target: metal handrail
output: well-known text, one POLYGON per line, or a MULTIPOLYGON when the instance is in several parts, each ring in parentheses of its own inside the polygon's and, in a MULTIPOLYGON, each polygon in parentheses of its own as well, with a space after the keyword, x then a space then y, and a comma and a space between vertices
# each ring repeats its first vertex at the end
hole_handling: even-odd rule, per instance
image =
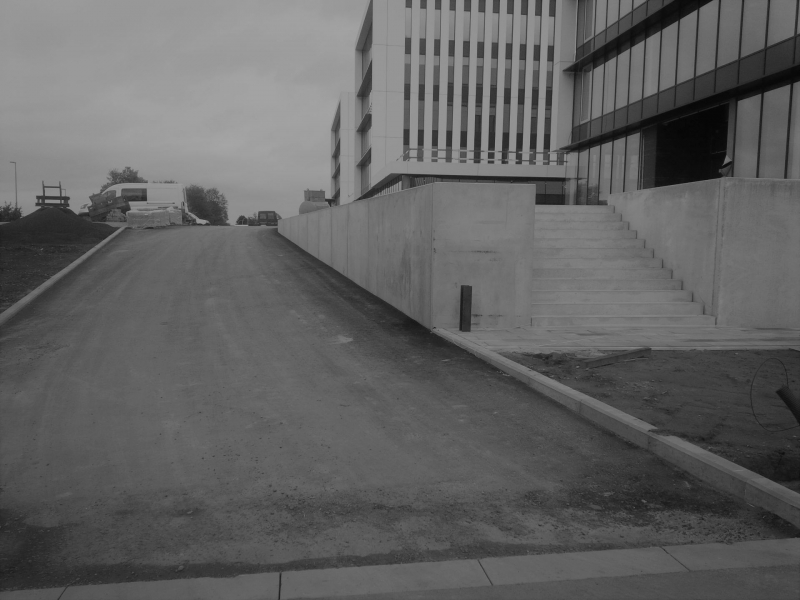
POLYGON ((506 150, 471 150, 415 147, 407 150, 396 160, 401 161, 440 162, 451 162, 489 164, 515 164, 538 165, 566 165, 568 153, 555 151, 545 152, 506 150))

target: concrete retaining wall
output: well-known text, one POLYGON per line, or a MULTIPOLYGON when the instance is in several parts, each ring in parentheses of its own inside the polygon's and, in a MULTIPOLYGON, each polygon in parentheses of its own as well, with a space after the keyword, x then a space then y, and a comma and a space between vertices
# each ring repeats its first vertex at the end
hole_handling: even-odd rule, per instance
POLYGON ((472 326, 484 328, 511 327, 530 324, 532 242, 534 229, 535 185, 436 183, 380 197, 280 220, 279 232, 291 241, 426 327, 458 327, 460 285, 473 286, 472 326))
POLYGON ((608 200, 637 233, 673 273, 673 277, 684 280, 684 288, 693 291, 695 300, 704 302, 705 313, 717 316, 717 326, 771 328, 800 328, 800 185, 798 180, 725 178, 611 195, 608 200))

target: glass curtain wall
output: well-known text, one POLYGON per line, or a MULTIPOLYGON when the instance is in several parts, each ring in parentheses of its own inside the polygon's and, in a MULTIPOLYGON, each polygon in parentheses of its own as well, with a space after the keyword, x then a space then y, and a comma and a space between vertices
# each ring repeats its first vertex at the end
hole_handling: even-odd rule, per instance
MULTIPOLYGON (((611 48, 575 75, 573 118, 573 142, 596 136, 620 126, 633 123, 681 105, 704 98, 737 85, 740 71, 745 74, 747 65, 743 59, 788 41, 788 46, 779 50, 791 53, 791 38, 797 33, 798 0, 712 0, 704 3, 691 3, 632 39, 611 48)), ((611 0, 579 1, 578 22, 589 32, 588 18, 595 18, 595 32, 598 20, 613 18, 618 3, 611 0)), ((619 2, 619 11, 627 10, 627 4, 619 2)), ((763 65, 763 57, 751 64, 763 65)), ((771 55, 767 52, 767 67, 771 55)))
POLYGON ((782 178, 800 179, 800 81, 773 88, 737 101, 733 175, 737 177, 782 178))
POLYGON ((555 34, 555 22, 556 0, 549 0, 547 23, 548 35, 546 61, 545 112, 544 133, 544 139, 543 150, 545 154, 545 164, 549 164, 551 158, 549 153, 551 149, 552 129, 552 112, 553 90, 554 66, 555 34))

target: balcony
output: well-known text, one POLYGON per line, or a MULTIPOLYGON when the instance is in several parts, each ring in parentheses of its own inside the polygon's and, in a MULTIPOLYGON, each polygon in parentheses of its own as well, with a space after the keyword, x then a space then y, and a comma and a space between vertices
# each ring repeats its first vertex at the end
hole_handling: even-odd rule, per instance
POLYGON ((361 120, 357 128, 357 132, 361 132, 366 130, 370 128, 371 126, 372 108, 372 104, 370 103, 361 120))
POLYGON ((372 87, 372 62, 370 62, 369 66, 364 76, 358 91, 357 96, 362 98, 367 96, 371 93, 372 87))

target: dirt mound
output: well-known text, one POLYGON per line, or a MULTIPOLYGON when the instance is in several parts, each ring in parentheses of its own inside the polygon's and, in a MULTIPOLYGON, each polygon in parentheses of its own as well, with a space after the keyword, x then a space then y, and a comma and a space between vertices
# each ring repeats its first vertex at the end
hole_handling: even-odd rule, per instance
POLYGON ((116 228, 100 223, 92 223, 78 216, 69 209, 49 208, 43 208, 13 222, 0 226, 0 240, 4 243, 14 242, 19 243, 92 243, 106 238, 114 232, 116 228))

